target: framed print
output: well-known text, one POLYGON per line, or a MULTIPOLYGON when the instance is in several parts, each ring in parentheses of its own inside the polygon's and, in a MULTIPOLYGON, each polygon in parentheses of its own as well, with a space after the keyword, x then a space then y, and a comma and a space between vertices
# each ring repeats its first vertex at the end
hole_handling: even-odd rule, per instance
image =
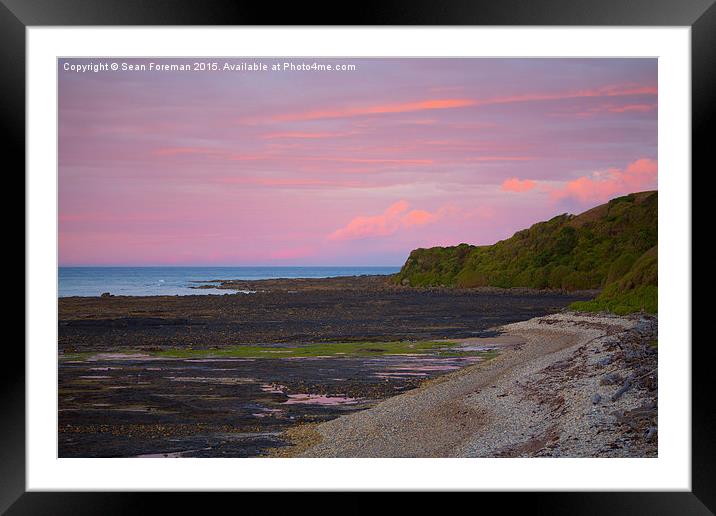
POLYGON ((629 4, 581 2, 500 3, 376 5, 342 25, 326 10, 321 16, 215 2, 209 10, 189 1, 171 5, 5 1, 2 8, 6 143, 26 173, 26 351, 11 349, 3 405, 3 506, 9 513, 90 511, 98 503, 124 513, 144 499, 120 491, 521 491, 556 513, 631 512, 636 505, 653 513, 711 513, 714 507, 709 362, 691 338, 692 169, 706 154, 705 122, 712 112, 715 12, 711 2, 629 4))

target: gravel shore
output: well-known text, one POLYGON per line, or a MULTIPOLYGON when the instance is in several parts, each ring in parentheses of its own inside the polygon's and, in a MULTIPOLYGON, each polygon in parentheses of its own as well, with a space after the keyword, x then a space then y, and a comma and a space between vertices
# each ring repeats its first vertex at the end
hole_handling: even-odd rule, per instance
POLYGON ((655 457, 657 453, 657 321, 655 317, 638 315, 623 317, 565 312, 502 326, 503 351, 495 359, 443 376, 416 389, 388 399, 372 408, 319 424, 293 429, 287 434, 297 446, 278 452, 282 455, 314 457, 655 457))

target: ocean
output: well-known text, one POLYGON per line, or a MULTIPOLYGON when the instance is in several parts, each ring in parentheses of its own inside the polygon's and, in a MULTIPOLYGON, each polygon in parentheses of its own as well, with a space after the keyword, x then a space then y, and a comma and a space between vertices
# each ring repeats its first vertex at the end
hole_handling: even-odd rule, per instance
POLYGON ((106 291, 114 295, 141 296, 164 295, 202 295, 231 293, 236 291, 221 289, 192 289, 191 286, 206 284, 211 280, 227 280, 232 279, 251 280, 281 278, 317 278, 343 276, 395 274, 400 270, 400 266, 375 266, 371 267, 351 266, 333 266, 321 267, 312 267, 59 267, 59 297, 80 296, 99 296, 106 291))

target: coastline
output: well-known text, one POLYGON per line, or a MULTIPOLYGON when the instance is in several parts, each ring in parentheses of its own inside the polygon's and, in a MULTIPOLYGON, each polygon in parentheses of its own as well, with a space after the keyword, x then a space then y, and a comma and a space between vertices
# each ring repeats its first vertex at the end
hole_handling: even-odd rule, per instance
POLYGON ((322 423, 290 429, 285 433, 295 446, 273 450, 273 456, 326 457, 651 457, 657 456, 657 390, 656 378, 657 348, 653 346, 658 324, 657 317, 636 315, 622 317, 564 312, 501 326, 500 330, 523 341, 521 345, 503 351, 495 359, 440 376, 411 391, 387 399, 371 408, 322 423))
POLYGON ((199 285, 188 287, 197 290, 207 289, 261 292, 272 291, 283 292, 337 290, 361 290, 417 292, 447 292, 455 294, 488 294, 503 295, 526 294, 535 295, 566 294, 576 296, 595 297, 601 289, 590 289, 574 290, 542 288, 516 287, 507 288, 487 286, 477 287, 459 287, 433 286, 415 287, 397 284, 392 280, 398 275, 392 274, 374 275, 337 276, 320 278, 271 278, 251 280, 229 280, 223 279, 201 280, 199 285))
POLYGON ((62 267, 58 267, 58 297, 96 297, 106 294, 117 296, 150 296, 221 295, 234 293, 225 288, 220 290, 214 288, 220 281, 253 281, 299 278, 328 278, 346 276, 387 276, 399 272, 399 267, 382 266, 310 267, 250 267, 246 266, 232 267, 209 266, 101 267, 62 267))
POLYGON ((59 298, 59 454, 64 457, 165 455, 196 457, 219 456, 264 456, 267 450, 288 445, 280 433, 303 423, 318 423, 369 407, 446 373, 494 356, 495 327, 556 312, 585 295, 535 292, 392 288, 373 288, 369 277, 353 277, 354 288, 346 289, 326 279, 318 289, 306 286, 304 281, 286 280, 287 290, 262 289, 250 295, 136 297, 124 296, 59 298))
POLYGON ((483 286, 478 287, 408 286, 399 284, 394 281, 398 273, 387 274, 361 274, 311 277, 263 277, 252 279, 214 279, 204 278, 183 280, 186 284, 179 285, 183 293, 164 293, 161 281, 155 285, 155 290, 149 293, 150 288, 141 293, 126 293, 121 290, 114 290, 109 286, 99 287, 97 295, 83 294, 59 295, 58 299, 92 302, 96 298, 120 298, 139 299, 148 298, 158 301, 179 297, 220 296, 278 292, 287 293, 337 291, 408 292, 441 292, 456 295, 465 294, 469 295, 480 294, 507 295, 562 295, 592 298, 600 293, 602 289, 569 289, 555 288, 505 287, 483 286))
POLYGON ((241 284, 256 292, 249 294, 174 296, 58 297, 59 325, 59 347, 62 352, 114 351, 129 344, 133 348, 199 347, 286 342, 339 341, 421 340, 472 337, 486 328, 558 311, 572 302, 594 298, 591 292, 534 291, 526 289, 482 289, 414 288, 391 285, 382 276, 353 276, 341 278, 261 280, 241 284))

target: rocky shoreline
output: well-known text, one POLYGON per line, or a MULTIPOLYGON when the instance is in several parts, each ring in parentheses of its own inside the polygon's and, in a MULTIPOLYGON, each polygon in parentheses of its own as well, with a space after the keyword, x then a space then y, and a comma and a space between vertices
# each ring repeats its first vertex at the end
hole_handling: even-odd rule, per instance
POLYGON ((657 423, 658 390, 657 373, 658 351, 657 339, 658 319, 653 316, 635 315, 622 317, 564 312, 506 325, 500 328, 506 334, 523 340, 523 344, 504 351, 497 358, 437 378, 412 391, 390 398, 369 409, 316 425, 306 425, 286 432, 295 446, 275 451, 277 455, 311 457, 656 457, 658 452, 657 423))
POLYGON ((266 450, 288 444, 280 433, 305 423, 317 423, 371 407, 382 400, 474 362, 492 359, 496 326, 557 312, 585 295, 550 292, 521 292, 455 291, 448 289, 409 289, 385 285, 384 277, 354 277, 322 280, 270 280, 253 293, 232 295, 71 297, 59 299, 59 453, 61 457, 126 456, 240 457, 265 455, 266 450))
POLYGON ((467 338, 486 328, 558 311, 574 301, 591 299, 594 294, 582 292, 532 291, 524 289, 415 289, 390 285, 384 276, 354 276, 340 278, 264 280, 221 283, 227 289, 251 290, 255 293, 228 295, 70 297, 58 299, 60 352, 85 352, 112 351, 128 345, 136 349, 195 348, 241 344, 296 342, 427 340, 438 338, 467 338))
POLYGON ((222 284, 253 288, 254 294, 138 297, 122 296, 59 299, 59 363, 60 456, 126 456, 161 454, 175 456, 252 456, 274 454, 296 456, 440 457, 457 456, 656 456, 657 447, 656 317, 637 315, 622 317, 564 312, 566 305, 591 294, 513 289, 414 289, 387 284, 384 277, 369 276, 315 280, 271 280, 222 284))
POLYGON ((454 295, 464 295, 487 294, 508 296, 513 295, 553 295, 557 294, 584 297, 594 297, 601 291, 592 289, 582 290, 548 289, 539 289, 524 287, 502 288, 489 286, 465 288, 437 286, 413 287, 394 283, 394 275, 362 275, 360 276, 345 276, 321 278, 284 278, 253 280, 238 280, 216 279, 197 281, 197 285, 190 287, 197 290, 208 289, 216 289, 234 291, 241 293, 250 292, 292 292, 329 291, 336 290, 349 291, 354 290, 380 292, 442 292, 454 295))

